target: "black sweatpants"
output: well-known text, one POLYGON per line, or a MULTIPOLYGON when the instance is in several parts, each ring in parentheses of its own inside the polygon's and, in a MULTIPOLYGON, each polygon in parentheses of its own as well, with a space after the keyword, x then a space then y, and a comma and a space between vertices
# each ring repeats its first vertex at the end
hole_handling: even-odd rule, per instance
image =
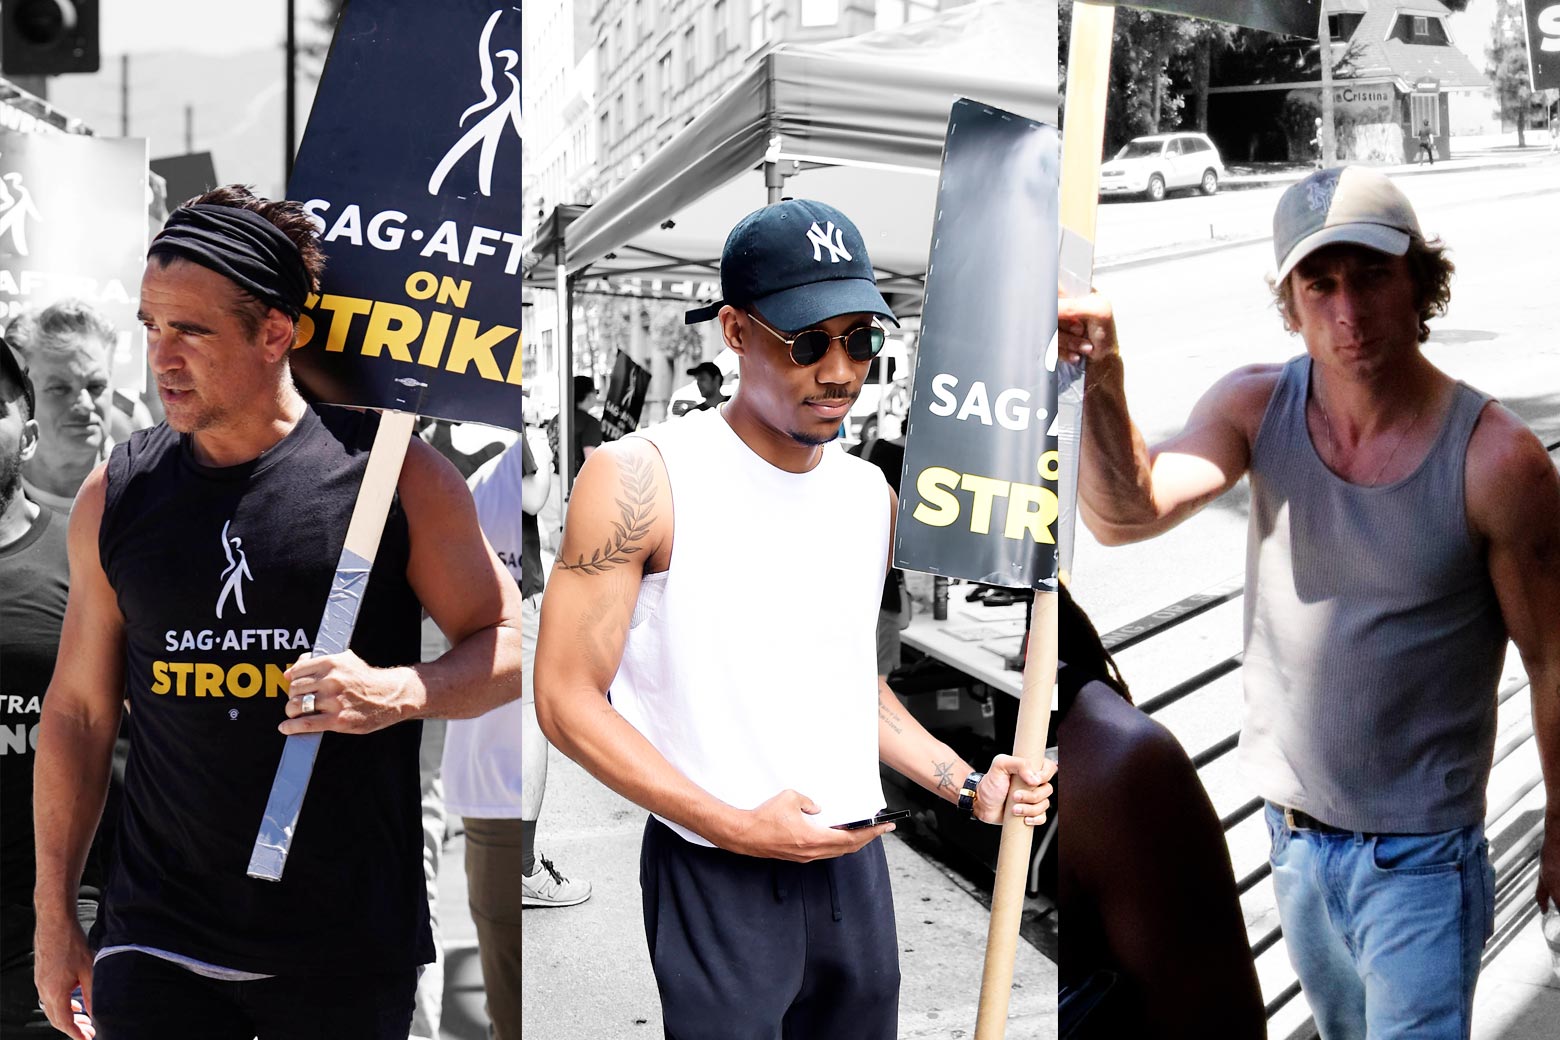
POLYGON ((640 859, 646 936, 660 994, 666 1040, 895 1040, 900 980, 896 930, 888 870, 881 839, 848 856, 805 864, 749 857, 690 843, 652 817, 647 821, 640 859))
POLYGON ((93 973, 93 1019, 98 1040, 294 1040, 406 1040, 411 1024, 418 971, 414 968, 382 974, 343 976, 280 976, 254 981, 223 981, 205 977, 169 961, 135 951, 123 951, 98 960, 93 973))

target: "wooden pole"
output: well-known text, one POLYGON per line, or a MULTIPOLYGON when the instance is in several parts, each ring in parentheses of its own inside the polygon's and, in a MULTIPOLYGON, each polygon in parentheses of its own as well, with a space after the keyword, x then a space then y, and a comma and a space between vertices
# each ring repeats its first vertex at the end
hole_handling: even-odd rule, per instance
MULTIPOLYGON (((1115 7, 1107 4, 1074 3, 1069 53, 1061 163, 1059 287, 1071 296, 1088 293, 1092 276, 1099 177, 1115 7)), ((1002 1040, 1005 1034, 1033 829, 1009 814, 1003 821, 975 1040, 1002 1040)), ((1053 593, 1035 594, 1013 754, 1037 764, 1043 758, 1057 668, 1057 596, 1053 593)))
MULTIPOLYGON (((1007 813, 1003 820, 975 1035, 975 1040, 1000 1040, 1005 1035, 1033 832, 1023 819, 1007 813)), ((1047 740, 1052 694, 1057 674, 1057 596, 1053 593, 1037 593, 1034 602, 1014 743, 1014 755, 1035 764, 1042 762, 1047 740)))

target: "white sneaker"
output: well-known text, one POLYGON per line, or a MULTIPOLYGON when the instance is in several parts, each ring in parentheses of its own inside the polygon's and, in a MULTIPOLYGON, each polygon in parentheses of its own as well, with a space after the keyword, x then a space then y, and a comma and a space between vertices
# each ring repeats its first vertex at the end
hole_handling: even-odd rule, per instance
POLYGON ((522 876, 523 907, 562 907, 576 905, 588 899, 591 894, 591 884, 586 881, 571 880, 562 875, 548 858, 538 856, 535 873, 522 876))

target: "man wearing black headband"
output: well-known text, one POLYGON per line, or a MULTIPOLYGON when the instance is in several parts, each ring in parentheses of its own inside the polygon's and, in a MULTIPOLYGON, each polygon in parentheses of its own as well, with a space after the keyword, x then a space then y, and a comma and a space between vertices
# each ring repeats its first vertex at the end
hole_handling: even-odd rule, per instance
POLYGON ((896 499, 879 470, 831 445, 886 335, 875 319, 895 320, 877 287, 861 234, 843 213, 820 202, 789 200, 750 214, 731 231, 721 258, 722 301, 689 314, 690 321, 718 318, 725 343, 739 358, 741 385, 732 401, 602 446, 585 465, 575 486, 561 549, 544 601, 535 675, 538 718, 551 742, 611 787, 649 810, 641 858, 646 933, 659 988, 666 1036, 678 1040, 765 1040, 778 1036, 895 1040, 900 971, 892 899, 881 837, 893 823, 841 830, 884 807, 879 761, 991 824, 1010 811, 1032 824, 1043 821, 1050 792, 1041 767, 1001 754, 983 774, 920 726, 877 675, 876 630, 896 499), (1014 777, 1028 785, 1005 808, 1014 777))
POLYGON ((410 1024, 417 971, 434 957, 422 871, 418 766, 420 717, 472 717, 519 695, 518 591, 482 538, 460 474, 423 442, 410 444, 348 653, 310 658, 309 648, 324 611, 377 422, 373 413, 313 408, 298 394, 287 367, 298 319, 323 263, 312 225, 297 203, 262 200, 228 186, 177 209, 151 247, 139 312, 167 423, 132 436, 83 484, 70 525, 71 588, 60 657, 44 706, 37 755, 37 984, 52 1023, 70 1036, 69 994, 80 985, 103 1040, 359 1038, 404 1040, 410 1024), (245 876, 286 733, 325 732, 284 877, 277 883, 245 876), (74 919, 75 882, 98 810, 122 696, 134 722, 123 819, 102 912, 88 942, 74 919), (422 608, 438 623, 455 648, 434 663, 416 664, 422 608))

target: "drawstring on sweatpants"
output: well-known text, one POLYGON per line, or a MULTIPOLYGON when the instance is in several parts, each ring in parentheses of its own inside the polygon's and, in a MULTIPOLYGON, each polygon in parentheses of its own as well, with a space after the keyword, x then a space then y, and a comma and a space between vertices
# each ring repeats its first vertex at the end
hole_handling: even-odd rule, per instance
POLYGON ((835 870, 836 860, 830 859, 825 861, 825 869, 829 888, 833 921, 837 922, 842 920, 843 915, 837 889, 835 870))

